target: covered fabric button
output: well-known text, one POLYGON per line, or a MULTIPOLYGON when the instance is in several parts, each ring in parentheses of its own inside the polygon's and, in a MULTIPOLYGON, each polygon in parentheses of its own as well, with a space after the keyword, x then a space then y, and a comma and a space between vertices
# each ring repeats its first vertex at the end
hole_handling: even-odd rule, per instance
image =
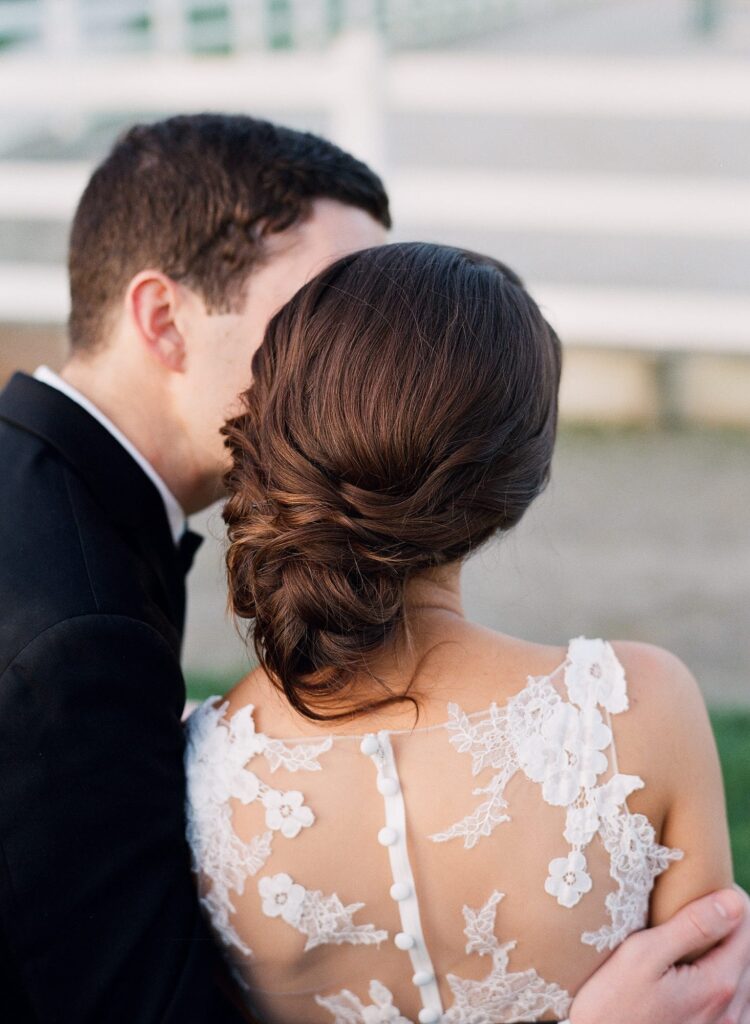
POLYGON ((362 753, 368 756, 371 756, 375 754, 379 748, 379 743, 377 737, 373 734, 367 734, 362 740, 360 744, 360 749, 362 753))
POLYGON ((424 1008, 419 1012, 418 1017, 420 1024, 436 1024, 440 1021, 441 1012, 433 1008, 424 1008))
POLYGON ((399 791, 399 783, 395 778, 384 776, 380 776, 377 781, 377 788, 381 795, 386 796, 395 796, 399 791))
POLYGON ((395 935, 394 942, 398 949, 406 951, 413 948, 416 943, 415 937, 405 932, 400 932, 395 935))
POLYGON ((380 829, 378 833, 378 842, 382 845, 387 847, 393 845, 398 839, 398 833, 394 828, 386 826, 380 829))
POLYGON ((409 884, 404 882, 395 882, 390 889, 390 895, 393 900, 400 901, 407 899, 411 894, 411 888, 409 884))
POLYGON ((434 979, 434 974, 432 971, 424 970, 418 970, 413 976, 412 981, 415 986, 420 987, 430 984, 434 979))

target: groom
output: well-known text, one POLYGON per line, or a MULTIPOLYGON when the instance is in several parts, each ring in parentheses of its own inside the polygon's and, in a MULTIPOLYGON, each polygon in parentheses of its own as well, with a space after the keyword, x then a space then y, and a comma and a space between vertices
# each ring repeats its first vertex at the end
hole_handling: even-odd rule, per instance
MULTIPOLYGON (((324 140, 247 118, 200 115, 133 128, 120 140, 91 178, 75 215, 70 242, 71 355, 60 377, 44 367, 32 377, 17 374, 0 396, 0 1022, 7 1024, 238 1024, 242 1019, 198 910, 184 835, 181 713, 186 695, 179 660, 184 614, 184 577, 199 540, 186 529, 186 516, 217 499, 226 457, 218 430, 248 380, 250 361, 270 316, 308 279, 340 254, 384 242, 390 221, 384 186, 368 168, 324 140)), ((701 899, 661 927, 631 936, 576 997, 571 1024, 708 1024, 749 1019, 750 917, 745 895, 730 890, 701 899), (671 965, 717 941, 716 948, 690 968, 671 965)))

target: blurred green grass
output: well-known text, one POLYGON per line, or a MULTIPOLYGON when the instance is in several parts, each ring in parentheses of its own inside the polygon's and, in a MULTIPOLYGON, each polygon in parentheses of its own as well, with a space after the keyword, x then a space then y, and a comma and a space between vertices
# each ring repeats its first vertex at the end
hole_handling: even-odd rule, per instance
MULTIPOLYGON (((750 892, 750 710, 735 710, 715 709, 710 713, 723 769, 731 834, 734 867, 737 882, 750 892)), ((235 680, 202 675, 191 675, 187 678, 189 699, 201 701, 215 694, 223 694, 235 680)))
POLYGON ((723 768, 731 835, 733 858, 736 881, 750 892, 750 710, 715 710, 710 714, 723 768))
POLYGON ((201 702, 214 695, 223 695, 244 673, 238 670, 232 677, 221 677, 191 673, 186 674, 187 696, 189 700, 201 702))

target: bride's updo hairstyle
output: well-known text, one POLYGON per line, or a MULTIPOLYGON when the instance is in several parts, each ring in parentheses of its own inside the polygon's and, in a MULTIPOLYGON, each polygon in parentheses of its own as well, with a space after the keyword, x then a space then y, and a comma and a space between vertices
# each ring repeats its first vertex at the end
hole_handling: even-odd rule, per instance
POLYGON ((298 711, 314 720, 341 718, 404 698, 373 679, 373 699, 360 700, 347 693, 355 675, 368 674, 368 661, 404 629, 406 581, 427 569, 463 559, 495 533, 512 529, 548 481, 555 437, 561 357, 560 342, 514 272, 489 257, 445 246, 410 242, 374 248, 343 257, 302 288, 274 317, 252 362, 252 387, 243 395, 244 411, 223 428, 233 464, 226 477, 230 604, 236 616, 254 620, 254 646, 261 665, 298 711))

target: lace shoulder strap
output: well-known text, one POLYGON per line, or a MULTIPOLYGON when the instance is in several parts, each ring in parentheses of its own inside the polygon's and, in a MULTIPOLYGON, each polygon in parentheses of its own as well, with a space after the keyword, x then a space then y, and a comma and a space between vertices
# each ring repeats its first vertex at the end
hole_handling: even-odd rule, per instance
POLYGON ((579 636, 569 642, 564 669, 564 681, 569 701, 578 707, 589 723, 595 718, 606 723, 609 734, 608 747, 614 783, 608 788, 615 788, 624 806, 627 807, 627 793, 642 787, 643 783, 637 776, 620 776, 612 715, 628 710, 629 704, 625 671, 610 643, 604 639, 579 636))

